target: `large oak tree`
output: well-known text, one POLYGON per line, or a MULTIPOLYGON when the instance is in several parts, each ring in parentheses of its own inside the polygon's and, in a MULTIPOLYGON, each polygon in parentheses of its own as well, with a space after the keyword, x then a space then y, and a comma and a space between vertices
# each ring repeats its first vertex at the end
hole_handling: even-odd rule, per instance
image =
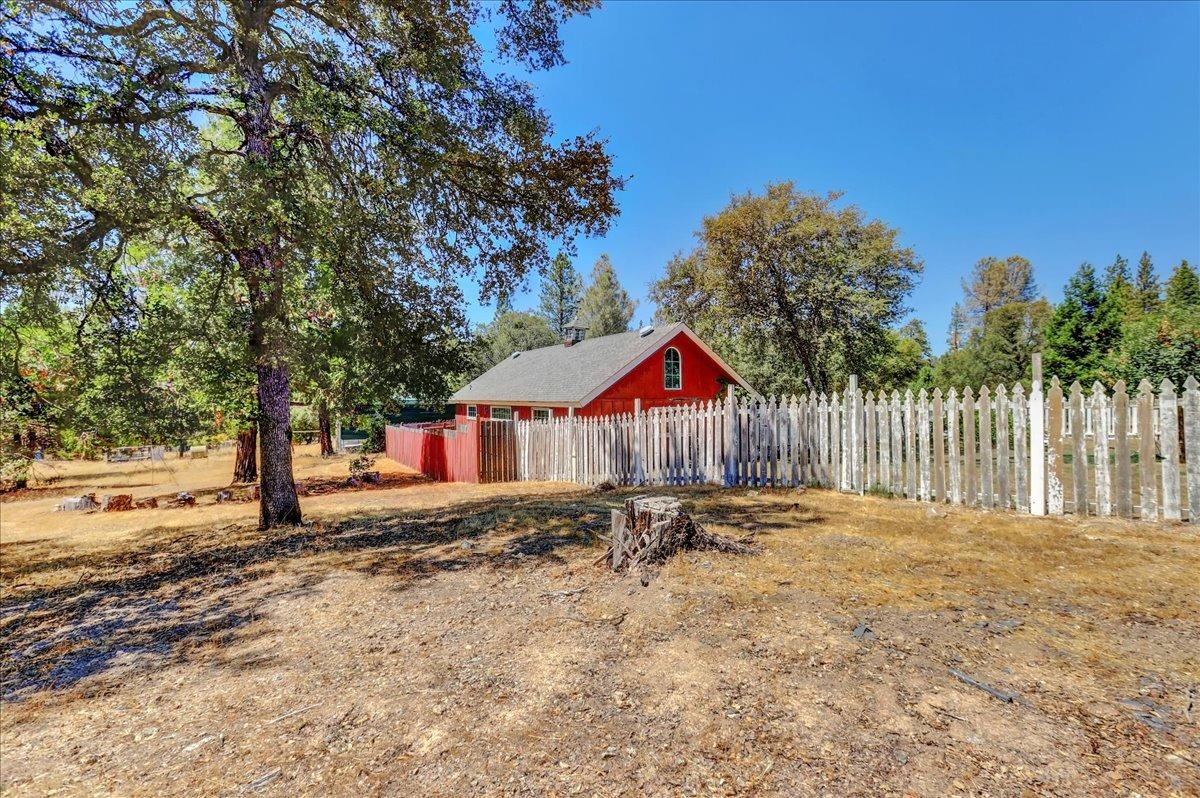
POLYGON ((872 376, 891 345, 891 327, 904 315, 904 302, 923 266, 911 249, 899 245, 897 230, 878 220, 868 219, 856 206, 838 206, 839 194, 817 195, 800 192, 789 182, 768 185, 763 193, 735 196, 726 208, 702 221, 698 248, 669 262, 665 276, 652 286, 651 295, 665 321, 685 321, 719 349, 760 391, 829 391, 851 373, 872 376))
POLYGON ((523 70, 549 69, 563 60, 558 28, 569 15, 590 10, 591 0, 486 4, 473 0, 145 0, 135 3, 46 0, 6 6, 0 27, 0 163, 4 176, 0 191, 0 266, 5 274, 79 280, 100 292, 128 242, 202 240, 244 295, 249 312, 244 335, 255 366, 261 457, 261 525, 299 523, 301 516, 291 469, 289 364, 295 356, 294 292, 313 263, 328 264, 345 290, 359 293, 364 303, 403 303, 414 282, 450 289, 464 274, 478 277, 484 299, 507 291, 530 270, 546 266, 549 242, 605 231, 616 210, 610 157, 595 134, 559 139, 522 78, 498 70, 489 55, 523 70))

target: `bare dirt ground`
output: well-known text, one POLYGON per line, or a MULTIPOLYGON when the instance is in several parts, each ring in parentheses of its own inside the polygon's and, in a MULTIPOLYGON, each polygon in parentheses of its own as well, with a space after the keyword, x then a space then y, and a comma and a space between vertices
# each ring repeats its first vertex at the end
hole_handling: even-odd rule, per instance
MULTIPOLYGON (((397 472, 383 489, 306 497, 310 527, 262 533, 254 529, 254 505, 209 503, 232 466, 222 459, 179 466, 171 479, 126 466, 70 470, 52 490, 130 488, 139 498, 186 488, 201 494, 201 507, 84 515, 52 512, 48 495, 0 504, 0 654, 3 671, 0 787, 6 795, 999 795, 1200 795, 1200 536, 1191 528, 980 513, 822 491, 672 490, 708 529, 734 536, 753 533, 766 552, 753 558, 694 553, 673 559, 648 585, 594 565, 609 509, 630 493, 588 493, 567 485, 436 485, 397 472), (1010 704, 953 677, 952 669, 1016 696, 1010 704)), ((345 475, 346 464, 299 454, 301 477, 345 475)))

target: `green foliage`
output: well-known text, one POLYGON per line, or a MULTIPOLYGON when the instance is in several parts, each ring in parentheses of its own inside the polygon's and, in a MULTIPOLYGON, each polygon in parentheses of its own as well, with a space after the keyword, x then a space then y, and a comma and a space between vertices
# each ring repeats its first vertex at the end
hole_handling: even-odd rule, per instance
POLYGON ((1045 368, 1047 374, 1057 376, 1067 385, 1078 379, 1084 386, 1106 377, 1105 362, 1109 352, 1118 342, 1121 332, 1121 320, 1104 301, 1105 297, 1102 286, 1097 282, 1093 267, 1085 261, 1078 269, 1065 286, 1063 300, 1055 309, 1046 327, 1045 368))
POLYGON ((362 448, 362 453, 381 453, 385 451, 386 443, 386 430, 387 422, 383 415, 376 412, 369 415, 367 421, 367 435, 362 448))
POLYGON ((597 337, 627 331, 637 305, 620 284, 608 255, 602 254, 594 265, 589 284, 579 303, 578 316, 580 325, 587 328, 588 337, 597 337))
POLYGON ((511 311, 478 330, 474 340, 466 382, 473 379, 509 357, 515 352, 534 349, 561 343, 561 338, 553 332, 545 319, 532 313, 511 311))
POLYGON ((652 285, 651 294, 664 321, 685 320, 760 391, 789 393, 807 390, 827 391, 844 382, 849 373, 859 373, 865 386, 888 352, 892 327, 904 312, 904 301, 923 266, 911 250, 898 245, 898 231, 877 220, 870 220, 855 206, 838 207, 839 194, 806 195, 787 182, 768 185, 763 193, 736 196, 724 210, 703 220, 698 249, 670 261, 665 276, 652 285))
POLYGON ((983 385, 993 386, 1027 380, 1031 377, 1032 355, 1044 348, 1043 329, 1052 312, 1049 303, 1042 298, 1027 302, 1010 302, 988 312, 962 348, 947 353, 937 360, 932 377, 933 384, 942 388, 971 386, 976 389, 983 385))
MULTIPOLYGON (((288 371, 353 355, 353 373, 415 393, 445 393, 445 380, 437 375, 466 329, 454 326, 463 301, 458 281, 478 276, 482 299, 508 296, 530 272, 548 266, 551 241, 568 246, 577 235, 602 235, 617 212, 614 196, 623 185, 598 134, 573 136, 556 133, 523 74, 563 63, 559 25, 594 5, 587 0, 489 5, 477 0, 448 4, 426 0, 244 3, 227 0, 147 0, 137 3, 12 3, 0 21, 5 97, 0 106, 0 270, 75 294, 70 310, 88 319, 89 348, 100 353, 87 404, 119 409, 118 397, 140 385, 131 405, 145 418, 156 401, 165 415, 156 436, 180 429, 187 403, 172 374, 161 373, 157 341, 142 332, 161 327, 182 301, 186 321, 204 270, 215 270, 213 289, 221 317, 203 326, 236 331, 246 350, 217 353, 232 366, 233 386, 219 399, 215 363, 201 364, 198 381, 237 416, 250 411, 241 382, 247 360, 270 400, 257 410, 264 472, 287 469, 288 371), (148 306, 121 262, 135 245, 155 251, 194 249, 196 257, 177 261, 172 284, 187 296, 148 306), (354 312, 337 316, 350 330, 306 330, 308 289, 325 269, 335 289, 353 298, 354 312), (329 331, 321 361, 309 360, 306 346, 329 331), (379 353, 403 354, 395 368, 381 372, 379 353)), ((264 480, 263 524, 301 517, 288 479, 264 480)), ((323 388, 310 372, 299 387, 323 388)), ((133 426, 118 414, 115 427, 133 426)))
POLYGON ((1149 252, 1144 251, 1140 258, 1134 288, 1138 304, 1144 313, 1152 313, 1157 311, 1161 304, 1161 290, 1149 252))
POLYGON ((897 330, 887 332, 887 343, 872 372, 866 376, 869 385, 878 390, 888 390, 927 387, 924 383, 930 376, 929 368, 931 355, 927 336, 920 320, 913 319, 897 330))
POLYGON ((31 461, 28 456, 0 447, 0 494, 6 491, 22 489, 27 486, 31 468, 31 461))
POLYGON ((988 312, 1010 303, 1027 303, 1036 299, 1036 287, 1033 277, 1033 266, 1028 260, 1018 255, 1012 255, 1002 260, 992 257, 981 258, 975 265, 969 278, 963 280, 963 287, 966 312, 977 325, 988 312))
POLYGON ((1142 314, 1136 290, 1130 280, 1128 261, 1118 254, 1114 262, 1106 269, 1103 289, 1104 295, 1102 313, 1117 319, 1122 323, 1134 320, 1142 314))
POLYGON ((1156 387, 1164 378, 1169 378, 1177 387, 1182 386, 1187 377, 1200 374, 1200 314, 1194 311, 1189 313, 1150 314, 1126 326, 1119 350, 1113 353, 1110 360, 1113 377, 1125 379, 1127 385, 1134 385, 1146 378, 1156 387))
POLYGON ((1176 268, 1166 283, 1166 305, 1169 312, 1188 312, 1200 309, 1200 282, 1195 271, 1190 265, 1187 260, 1183 260, 1176 268))
POLYGON ((559 251, 542 280, 539 297, 538 312, 547 322, 551 330, 560 338, 564 337, 566 327, 578 316, 581 297, 583 290, 582 279, 565 253, 559 251))
POLYGON ((947 347, 950 352, 954 352, 960 349, 966 344, 969 333, 969 326, 966 313, 961 304, 955 303, 951 310, 947 339, 947 347))

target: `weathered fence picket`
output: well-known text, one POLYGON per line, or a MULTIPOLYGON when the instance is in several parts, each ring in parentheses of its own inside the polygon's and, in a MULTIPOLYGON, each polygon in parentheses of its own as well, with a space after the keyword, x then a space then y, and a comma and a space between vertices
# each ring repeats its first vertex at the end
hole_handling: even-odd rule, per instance
POLYGON ((1143 379, 1139 385, 1137 411, 1139 472, 1139 489, 1141 500, 1141 518, 1145 520, 1156 520, 1158 516, 1157 476, 1155 467, 1156 453, 1153 424, 1153 395, 1150 381, 1143 379))

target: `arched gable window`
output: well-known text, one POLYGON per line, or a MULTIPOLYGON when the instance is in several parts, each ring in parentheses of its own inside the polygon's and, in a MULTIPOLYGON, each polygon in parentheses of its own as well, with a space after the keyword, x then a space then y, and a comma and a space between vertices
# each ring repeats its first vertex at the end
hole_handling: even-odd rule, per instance
POLYGON ((664 387, 668 390, 681 390, 682 386, 681 355, 675 347, 669 347, 664 354, 664 387))

